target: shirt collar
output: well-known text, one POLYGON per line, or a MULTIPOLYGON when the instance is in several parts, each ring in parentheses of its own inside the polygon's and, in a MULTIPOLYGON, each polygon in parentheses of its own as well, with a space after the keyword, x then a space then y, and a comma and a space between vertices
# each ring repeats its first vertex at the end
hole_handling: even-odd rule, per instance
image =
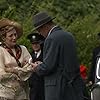
POLYGON ((41 50, 40 50, 37 52, 34 53, 38 55, 37 56, 36 58, 38 58, 41 53, 41 50))
POLYGON ((58 27, 56 24, 55 26, 51 28, 48 34, 48 37, 50 35, 54 28, 58 27))

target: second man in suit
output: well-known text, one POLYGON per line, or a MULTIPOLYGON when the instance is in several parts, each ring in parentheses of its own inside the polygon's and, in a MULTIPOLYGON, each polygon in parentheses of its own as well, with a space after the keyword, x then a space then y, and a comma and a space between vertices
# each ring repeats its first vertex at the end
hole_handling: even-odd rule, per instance
MULTIPOLYGON (((44 100, 44 84, 43 77, 38 76, 36 73, 33 73, 29 80, 30 92, 30 100, 44 100)), ((42 48, 43 50, 43 47, 44 37, 40 35, 37 33, 32 33, 27 36, 27 37, 30 41, 32 45, 32 53, 31 54, 32 58, 32 62, 35 62, 42 61, 43 55, 42 51, 43 52, 42 48)))

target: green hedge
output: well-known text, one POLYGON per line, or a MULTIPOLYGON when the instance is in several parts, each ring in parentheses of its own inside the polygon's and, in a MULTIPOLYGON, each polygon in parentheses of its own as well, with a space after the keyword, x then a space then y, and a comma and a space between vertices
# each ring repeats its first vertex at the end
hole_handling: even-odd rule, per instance
POLYGON ((23 25, 23 30, 24 30, 22 38, 20 38, 18 42, 21 44, 25 45, 30 51, 30 43, 26 38, 28 34, 30 34, 31 31, 33 27, 32 24, 32 16, 36 13, 40 11, 45 11, 45 10, 51 15, 55 17, 56 17, 55 22, 59 25, 65 30, 71 32, 75 37, 77 45, 78 54, 80 62, 80 64, 83 64, 89 67, 91 66, 91 62, 92 52, 93 48, 100 44, 99 43, 97 36, 97 33, 100 32, 100 0, 90 1, 92 0, 0 0, 0 18, 6 17, 17 21, 23 25))

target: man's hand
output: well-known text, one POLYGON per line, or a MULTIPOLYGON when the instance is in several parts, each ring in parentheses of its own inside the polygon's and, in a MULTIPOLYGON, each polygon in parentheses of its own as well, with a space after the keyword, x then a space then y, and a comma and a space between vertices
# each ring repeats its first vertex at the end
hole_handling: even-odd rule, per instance
POLYGON ((30 63, 32 67, 32 71, 35 72, 36 70, 36 68, 38 64, 36 63, 30 63))
POLYGON ((32 67, 32 71, 35 72, 36 72, 37 68, 38 65, 42 63, 41 61, 37 61, 33 63, 30 63, 30 64, 32 67))
POLYGON ((43 62, 39 61, 36 61, 35 64, 41 64, 43 62))

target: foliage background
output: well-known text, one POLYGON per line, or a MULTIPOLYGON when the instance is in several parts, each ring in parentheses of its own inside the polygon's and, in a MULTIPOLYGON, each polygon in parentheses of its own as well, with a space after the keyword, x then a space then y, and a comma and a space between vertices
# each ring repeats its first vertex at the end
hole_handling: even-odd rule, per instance
POLYGON ((65 31, 69 31, 70 32, 75 36, 77 44, 78 56, 79 56, 80 64, 83 64, 90 68, 91 64, 91 61, 93 48, 94 48, 99 45, 100 40, 98 39, 97 34, 99 31, 100 33, 100 0, 0 0, 0 19, 4 17, 12 19, 17 21, 23 25, 24 34, 20 40, 18 42, 21 44, 23 44, 29 48, 30 48, 30 44, 28 40, 26 38, 28 34, 30 34, 31 31, 33 27, 32 24, 32 16, 38 12, 41 11, 46 11, 52 16, 56 17, 55 22, 62 27, 65 31))

